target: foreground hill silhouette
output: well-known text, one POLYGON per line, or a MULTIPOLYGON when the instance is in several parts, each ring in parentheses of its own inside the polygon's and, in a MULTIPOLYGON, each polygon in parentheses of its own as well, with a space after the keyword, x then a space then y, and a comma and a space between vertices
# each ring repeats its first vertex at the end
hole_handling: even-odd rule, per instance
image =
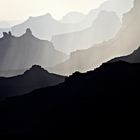
POLYGON ((32 91, 36 89, 45 87, 52 86, 56 85, 65 81, 65 77, 49 73, 44 69, 39 66, 35 65, 33 66, 23 74, 18 76, 8 78, 0 77, 0 99, 3 99, 7 97, 16 96, 22 95, 32 91))
POLYGON ((139 120, 140 116, 139 112, 140 104, 139 84, 140 74, 140 64, 131 64, 121 61, 114 63, 104 64, 99 68, 94 71, 88 72, 84 74, 76 73, 66 79, 65 83, 52 87, 40 89, 33 92, 29 94, 24 96, 11 98, 4 101, 0 103, 0 134, 6 134, 6 136, 14 136, 19 135, 21 136, 32 135, 32 138, 37 137, 35 136, 45 137, 49 139, 56 139, 60 138, 69 139, 78 139, 83 138, 83 136, 89 137, 92 136, 92 138, 96 137, 113 135, 122 137, 121 133, 127 137, 125 131, 127 131, 127 134, 133 130, 137 129, 134 125, 139 125, 139 120))
POLYGON ((55 65, 64 61, 69 57, 65 54, 56 50, 55 49, 52 43, 48 41, 38 39, 32 35, 32 33, 30 29, 27 29, 25 34, 19 37, 16 37, 11 34, 11 32, 8 33, 4 32, 2 38, 0 38, 0 71, 2 71, 26 69, 30 68, 31 66, 37 64, 37 65, 41 65, 42 67, 46 67, 55 66, 55 65))

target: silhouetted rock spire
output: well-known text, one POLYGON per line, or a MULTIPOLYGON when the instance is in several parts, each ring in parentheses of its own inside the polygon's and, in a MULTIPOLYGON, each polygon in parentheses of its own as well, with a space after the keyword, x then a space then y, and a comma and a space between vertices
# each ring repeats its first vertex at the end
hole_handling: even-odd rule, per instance
POLYGON ((12 37, 12 34, 9 30, 8 34, 7 32, 3 32, 3 36, 4 38, 8 38, 12 37))
POLYGON ((9 36, 13 36, 12 35, 11 31, 8 32, 9 36))
POLYGON ((27 36, 28 35, 32 35, 32 32, 30 28, 27 28, 26 31, 27 36))

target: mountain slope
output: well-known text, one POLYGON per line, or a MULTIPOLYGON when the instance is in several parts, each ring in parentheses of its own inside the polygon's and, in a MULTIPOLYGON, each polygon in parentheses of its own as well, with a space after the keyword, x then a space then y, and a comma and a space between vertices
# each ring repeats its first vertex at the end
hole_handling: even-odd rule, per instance
POLYGON ((114 135, 118 135, 123 136, 117 131, 118 129, 124 133, 124 129, 128 132, 135 129, 134 124, 137 124, 139 127, 139 110, 140 104, 139 85, 140 73, 139 75, 140 68, 140 64, 131 64, 123 62, 116 62, 118 63, 106 64, 94 71, 88 72, 84 74, 76 73, 72 76, 67 79, 66 78, 66 82, 54 87, 46 88, 37 90, 25 96, 18 97, 12 98, 0 103, 0 134, 18 135, 18 134, 23 136, 30 135, 33 137, 36 137, 36 135, 44 137, 48 139, 63 139, 81 138, 84 136, 92 138, 101 134, 105 134, 110 135, 110 133, 114 135))
MULTIPOLYGON (((86 28, 84 24, 80 25, 80 23, 72 24, 74 23, 63 23, 60 21, 54 19, 51 15, 51 14, 48 13, 48 14, 37 17, 31 17, 24 22, 18 25, 14 26, 13 26, 11 30, 12 30, 13 35, 18 36, 20 36, 25 33, 26 29, 29 28, 32 30, 34 36, 35 36, 40 39, 47 40, 51 40, 53 35, 57 35, 66 33, 78 31, 86 28)), ((92 21, 92 18, 89 20, 92 21)))
POLYGON ((52 43, 48 41, 42 40, 40 40, 33 36, 31 30, 29 29, 27 29, 25 34, 19 37, 17 37, 13 36, 10 32, 8 33, 4 33, 4 37, 0 39, 0 70, 3 71, 23 69, 27 69, 36 64, 44 67, 48 67, 53 66, 64 61, 69 57, 63 53, 56 50, 54 48, 52 43))
POLYGON ((56 49, 63 52, 68 54, 74 51, 82 49, 86 49, 94 45, 95 44, 100 43, 104 41, 106 41, 114 37, 119 30, 121 26, 120 20, 119 19, 115 13, 111 12, 102 11, 94 21, 91 27, 87 29, 83 30, 79 32, 70 33, 56 36, 53 36, 52 41, 56 49))
POLYGON ((9 70, 11 69, 7 70, 0 70, 0 77, 5 77, 6 78, 15 76, 23 74, 27 69, 27 68, 23 69, 15 69, 9 70))
POLYGON ((3 37, 3 32, 8 32, 12 29, 8 28, 0 28, 0 37, 3 37))
POLYGON ((12 30, 13 35, 18 36, 20 36, 25 33, 27 28, 30 28, 32 31, 34 36, 35 36, 40 39, 51 40, 52 36, 57 35, 74 32, 80 31, 85 29, 91 27, 91 26, 93 22, 101 11, 112 11, 116 13, 121 19, 122 17, 122 15, 131 9, 133 5, 133 0, 124 0, 123 2, 119 0, 110 0, 108 1, 103 3, 99 8, 92 10, 86 15, 85 16, 79 13, 78 15, 73 14, 73 12, 70 13, 65 16, 64 15, 64 20, 68 21, 64 23, 62 23, 62 20, 56 20, 49 14, 44 15, 37 17, 31 17, 24 22, 20 24, 13 26, 11 30, 12 30), (71 23, 72 20, 74 20, 75 23, 71 23), (82 20, 80 21, 82 22, 76 22, 78 20, 78 21, 82 20), (71 21, 71 17, 72 15, 72 19, 71 21))
POLYGON ((121 29, 120 30, 114 38, 108 41, 95 45, 88 49, 84 50, 79 50, 75 52, 72 52, 70 58, 65 62, 50 69, 51 72, 54 72, 60 74, 64 74, 68 75, 71 74, 76 71, 84 72, 98 67, 103 63, 108 61, 115 57, 122 56, 130 54, 135 50, 137 49, 140 44, 140 37, 139 39, 140 34, 140 30, 139 26, 140 22, 140 14, 139 10, 140 6, 140 2, 139 0, 135 0, 134 7, 131 11, 124 15, 124 16, 121 29))
POLYGON ((7 97, 23 95, 24 94, 32 91, 36 89, 45 87, 57 85, 58 84, 64 82, 65 78, 65 77, 49 73, 44 69, 39 66, 35 65, 32 68, 24 72, 24 74, 17 76, 8 78, 0 77, 0 99, 6 98, 7 97))
POLYGON ((131 63, 140 63, 140 48, 138 48, 138 49, 133 52, 133 53, 129 55, 116 58, 115 58, 108 62, 110 63, 119 61, 123 61, 131 63))

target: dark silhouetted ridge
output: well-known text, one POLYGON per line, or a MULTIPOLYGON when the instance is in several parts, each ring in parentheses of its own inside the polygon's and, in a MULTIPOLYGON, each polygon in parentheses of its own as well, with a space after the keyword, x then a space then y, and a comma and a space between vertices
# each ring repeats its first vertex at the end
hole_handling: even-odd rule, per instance
POLYGON ((3 32, 3 37, 7 37, 5 38, 10 37, 12 36, 11 32, 7 33, 8 32, 3 32))
POLYGON ((7 97, 23 95, 24 94, 32 91, 36 89, 45 87, 57 85, 58 84, 64 82, 65 78, 65 77, 49 73, 49 72, 44 69, 40 66, 36 65, 33 66, 23 74, 18 76, 7 78, 3 78, 5 77, 0 78, 0 99, 6 98, 7 97))
MULTIPOLYGON (((136 129, 135 124, 139 125, 139 121, 140 115, 139 116, 140 100, 139 88, 140 70, 140 64, 132 64, 121 61, 116 62, 104 64, 99 68, 94 71, 91 71, 83 74, 79 73, 74 74, 68 78, 67 78, 65 82, 56 86, 40 89, 26 95, 5 100, 5 101, 0 103, 0 134, 15 134, 13 135, 21 134, 24 136, 29 133, 33 137, 40 136, 45 137, 50 140, 51 139, 61 139, 84 138, 84 136, 88 137, 92 136, 93 137, 102 135, 105 136, 105 135, 110 136, 110 134, 120 136, 122 137, 122 133, 118 132, 118 130, 123 132, 123 135, 127 136, 123 130, 127 131, 127 135, 131 131, 136 129)), ((34 66, 33 69, 35 69, 39 66, 34 66)))
POLYGON ((33 65, 29 70, 25 71, 24 75, 25 74, 32 73, 32 72, 36 73, 40 72, 38 73, 46 73, 44 74, 48 73, 49 75, 49 72, 40 66, 38 65, 33 65))
POLYGON ((108 61, 111 63, 112 62, 123 61, 131 63, 140 63, 140 48, 138 48, 138 49, 133 52, 133 53, 129 55, 116 58, 112 59, 114 60, 108 61))

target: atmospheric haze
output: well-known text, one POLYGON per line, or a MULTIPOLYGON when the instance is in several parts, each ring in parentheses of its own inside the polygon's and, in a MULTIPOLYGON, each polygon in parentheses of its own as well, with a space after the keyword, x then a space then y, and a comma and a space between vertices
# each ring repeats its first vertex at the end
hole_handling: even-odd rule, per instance
POLYGON ((36 16, 41 15, 47 13, 51 13, 54 17, 55 18, 60 18, 66 14, 71 11, 78 11, 84 13, 90 12, 88 11, 95 8, 96 8, 103 2, 107 0, 11 0, 13 1, 5 0, 0 0, 1 5, 0 12, 0 21, 3 20, 22 20, 29 17, 30 16, 36 16), (11 12, 7 12, 7 10, 9 11, 11 12))

